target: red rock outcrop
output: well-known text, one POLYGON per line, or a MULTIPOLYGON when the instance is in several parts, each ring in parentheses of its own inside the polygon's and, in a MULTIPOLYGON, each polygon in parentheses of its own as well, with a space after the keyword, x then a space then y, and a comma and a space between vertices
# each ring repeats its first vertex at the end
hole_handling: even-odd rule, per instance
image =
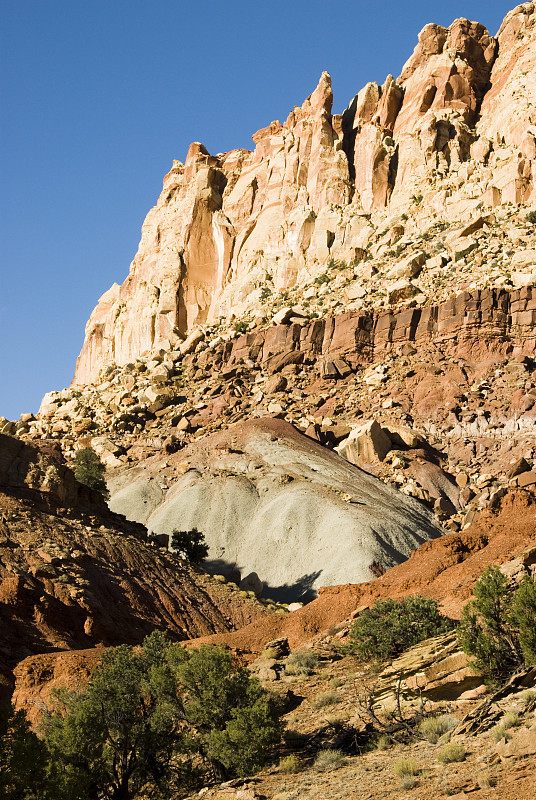
POLYGON ((387 311, 375 315, 352 312, 316 320, 306 325, 295 324, 274 326, 257 333, 246 334, 197 356, 197 362, 202 364, 209 359, 215 364, 222 362, 228 365, 248 359, 265 362, 271 371, 276 372, 287 364, 308 358, 327 360, 342 357, 355 364, 381 359, 387 351, 407 343, 436 343, 446 354, 477 358, 481 360, 506 353, 513 355, 533 355, 536 351, 536 288, 528 286, 512 292, 495 289, 464 293, 440 305, 387 311))

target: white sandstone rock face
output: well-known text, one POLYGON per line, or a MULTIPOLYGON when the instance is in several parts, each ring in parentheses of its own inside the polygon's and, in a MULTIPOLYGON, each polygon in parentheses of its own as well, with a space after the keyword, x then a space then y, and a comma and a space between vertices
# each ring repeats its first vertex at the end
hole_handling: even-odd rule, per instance
MULTIPOLYGON (((282 124, 277 120, 253 135, 255 151, 236 150, 213 157, 198 141, 191 144, 184 165, 177 160, 165 178, 161 195, 143 224, 140 245, 125 281, 104 293, 88 322, 73 385, 93 383, 101 369, 112 362, 122 366, 166 341, 183 353, 180 343, 195 328, 247 314, 251 320, 262 311, 262 292, 272 293, 302 285, 324 273, 330 260, 346 261, 366 277, 372 237, 386 225, 396 230, 409 213, 423 230, 439 220, 459 223, 474 217, 481 208, 497 208, 502 203, 528 203, 536 197, 536 10, 533 2, 522 4, 508 14, 495 40, 481 24, 458 18, 449 28, 428 24, 419 35, 417 46, 397 80, 389 75, 382 86, 370 82, 356 95, 342 116, 332 116, 331 77, 324 71, 314 92, 282 124)), ((390 278, 410 280, 417 276, 421 263, 401 263, 390 278)), ((407 287, 387 294, 389 302, 400 302, 413 290, 407 287)), ((453 256, 461 259, 474 248, 470 233, 463 246, 453 256)))

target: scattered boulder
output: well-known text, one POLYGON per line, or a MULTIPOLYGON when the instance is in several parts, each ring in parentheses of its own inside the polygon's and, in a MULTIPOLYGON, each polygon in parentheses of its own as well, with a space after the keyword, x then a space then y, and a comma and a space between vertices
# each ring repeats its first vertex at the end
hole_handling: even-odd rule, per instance
POLYGON ((261 580, 256 572, 251 572, 241 580, 239 585, 240 589, 247 591, 253 591, 256 596, 260 596, 265 588, 265 583, 261 580))
POLYGON ((385 457, 392 447, 392 441, 386 430, 379 425, 375 420, 371 420, 353 429, 348 437, 336 448, 337 452, 353 464, 366 463, 376 460, 384 461, 385 457))
POLYGON ((417 286, 407 279, 401 279, 392 285, 388 290, 387 295, 389 304, 393 305, 405 300, 408 300, 420 294, 421 290, 417 286))

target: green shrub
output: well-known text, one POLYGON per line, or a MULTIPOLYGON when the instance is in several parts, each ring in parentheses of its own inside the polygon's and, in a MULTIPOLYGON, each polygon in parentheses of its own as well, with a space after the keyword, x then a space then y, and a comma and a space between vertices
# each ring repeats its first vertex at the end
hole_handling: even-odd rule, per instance
POLYGON ((453 621, 440 614, 436 600, 416 595, 399 600, 377 600, 373 607, 362 611, 350 631, 350 637, 358 654, 364 659, 377 658, 384 659, 396 656, 418 642, 435 635, 451 630, 454 626, 453 621))
POLYGON ((440 762, 445 764, 464 761, 466 754, 465 748, 460 743, 449 743, 440 750, 437 757, 440 762))
POLYGON ((513 622, 517 625, 519 646, 520 646, 524 661, 526 666, 531 666, 536 664, 536 583, 527 576, 518 587, 513 596, 511 615, 513 622))
POLYGON ((525 218, 527 221, 533 224, 536 224, 536 210, 528 212, 525 218))
POLYGON ((318 657, 310 650, 300 650, 292 653, 287 660, 287 665, 286 670, 288 674, 305 675, 312 675, 318 666, 318 657), (290 672, 288 669, 290 666, 290 672))
POLYGON ((293 774, 299 772, 301 768, 301 764, 299 760, 295 754, 291 754, 285 757, 281 757, 279 763, 279 772, 286 774, 293 774))
POLYGON ((506 577, 497 566, 489 566, 475 585, 473 592, 473 599, 467 603, 463 610, 461 622, 458 632, 458 641, 463 651, 474 657, 474 665, 480 670, 489 682, 500 682, 509 676, 522 662, 521 650, 511 614, 512 596, 506 577))
POLYGON ((451 715, 446 714, 436 717, 430 717, 423 720, 422 721, 419 726, 419 731, 423 737, 432 743, 437 743, 444 734, 452 730, 457 726, 458 722, 457 718, 451 715))
POLYGON ((249 324, 247 321, 243 320, 239 321, 237 321, 234 325, 234 331, 238 333, 244 333, 248 330, 249 324))
POLYGON ((411 757, 406 758, 400 758, 395 761, 392 768, 395 775, 401 778, 405 776, 416 776, 420 771, 416 760, 411 757))
POLYGON ((54 789, 53 800, 87 800, 92 797, 131 799, 142 796, 168 797, 196 787, 194 763, 222 775, 245 775, 257 770, 267 761, 272 747, 281 739, 280 705, 245 668, 236 666, 231 655, 222 648, 204 645, 197 649, 186 650, 179 645, 171 645, 159 631, 145 638, 141 649, 124 645, 106 650, 87 687, 83 692, 60 691, 56 693, 57 710, 44 721, 44 740, 49 753, 49 776, 54 789))
POLYGON ((334 770, 343 765, 344 761, 343 753, 339 750, 335 749, 326 749, 318 752, 314 762, 315 769, 322 771, 334 770))
POLYGON ((314 282, 317 286, 322 286, 320 285, 325 284, 329 283, 329 276, 325 273, 323 273, 315 277, 314 282))
POLYGON ((326 692, 318 695, 314 700, 312 704, 315 709, 319 709, 323 708, 327 706, 333 705, 339 702, 339 696, 334 692, 326 692))
POLYGON ((90 488, 101 493, 105 498, 109 498, 109 494, 104 476, 105 474, 105 467, 98 455, 91 447, 81 449, 76 452, 72 462, 76 479, 90 488))

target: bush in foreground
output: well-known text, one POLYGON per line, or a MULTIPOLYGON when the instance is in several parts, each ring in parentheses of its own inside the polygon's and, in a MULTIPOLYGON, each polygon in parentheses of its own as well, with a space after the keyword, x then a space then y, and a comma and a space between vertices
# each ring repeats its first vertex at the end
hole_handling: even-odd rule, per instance
POLYGON ((31 800, 43 796, 45 786, 46 754, 45 746, 31 730, 23 711, 14 711, 11 705, 7 705, 0 713, 0 797, 4 800, 31 800))
POLYGON ((207 769, 222 778, 254 772, 269 759, 272 745, 280 741, 279 705, 244 668, 237 668, 230 654, 219 647, 205 646, 192 651, 169 643, 161 633, 155 632, 145 639, 141 649, 123 645, 106 651, 84 692, 57 692, 57 709, 44 723, 45 743, 49 752, 49 778, 56 800, 131 800, 140 795, 160 798, 181 797, 197 787, 199 772, 207 769))

